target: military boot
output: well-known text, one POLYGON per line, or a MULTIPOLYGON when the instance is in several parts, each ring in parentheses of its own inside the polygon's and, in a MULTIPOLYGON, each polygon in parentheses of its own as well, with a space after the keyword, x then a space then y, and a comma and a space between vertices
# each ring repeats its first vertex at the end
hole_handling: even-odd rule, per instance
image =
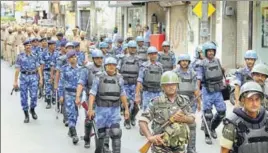
POLYGON ((50 96, 46 96, 45 101, 46 103, 47 101, 47 104, 46 109, 50 109, 51 107, 51 97, 50 96))
POLYGON ((31 108, 30 111, 31 114, 33 119, 36 120, 38 117, 36 113, 35 114, 35 109, 33 108, 31 108))
POLYGON ((29 119, 30 121, 29 116, 29 115, 28 111, 24 111, 25 116, 24 123, 29 123, 29 119))
POLYGON ((210 137, 209 136, 205 136, 205 142, 210 145, 212 144, 212 141, 210 137))
POLYGON ((52 104, 55 105, 56 103, 56 98, 54 96, 52 99, 52 104))
POLYGON ((124 122, 124 127, 125 125, 126 129, 131 129, 130 120, 128 119, 127 118, 124 122))
POLYGON ((217 134, 215 130, 216 129, 211 129, 211 134, 212 138, 217 139, 217 134))
POLYGON ((135 118, 138 113, 139 109, 137 104, 134 104, 134 108, 132 109, 130 117, 132 127, 133 126, 137 125, 136 124, 136 118, 135 118))
POLYGON ((78 136, 77 135, 76 128, 75 127, 71 127, 70 130, 70 131, 72 138, 73 144, 77 144, 79 140, 78 136))
POLYGON ((85 128, 84 126, 85 130, 84 140, 85 142, 84 147, 86 148, 90 148, 90 140, 91 140, 90 136, 92 129, 92 122, 88 120, 86 120, 85 123, 85 128))

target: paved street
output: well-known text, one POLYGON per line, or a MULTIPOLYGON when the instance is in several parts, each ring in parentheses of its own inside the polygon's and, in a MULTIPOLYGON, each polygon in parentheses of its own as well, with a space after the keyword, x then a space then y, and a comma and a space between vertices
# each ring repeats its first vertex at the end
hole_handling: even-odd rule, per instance
MULTIPOLYGON (((19 97, 19 93, 10 95, 14 79, 14 67, 10 68, 6 62, 1 61, 1 135, 2 144, 1 151, 3 153, 89 153, 94 151, 94 144, 89 150, 83 147, 84 143, 81 139, 78 144, 79 145, 74 146, 71 140, 67 135, 68 129, 63 125, 61 116, 58 120, 54 117, 56 116, 55 109, 46 110, 45 108, 46 104, 40 100, 38 102, 38 106, 36 110, 39 119, 35 121, 31 119, 29 124, 23 124, 24 116, 20 104, 19 97)), ((145 137, 140 137, 137 126, 127 131, 123 126, 122 149, 122 153, 137 153, 139 148, 146 143, 145 137)), ((198 112, 197 117, 198 127, 197 134, 197 149, 198 153, 219 153, 220 148, 218 140, 214 140, 211 146, 205 144, 203 131, 200 130, 200 115, 198 112)), ((78 135, 83 136, 83 126, 84 110, 81 108, 77 127, 78 135)), ((219 137, 222 128, 222 124, 217 130, 219 137)), ((232 108, 228 101, 228 113, 232 108)))

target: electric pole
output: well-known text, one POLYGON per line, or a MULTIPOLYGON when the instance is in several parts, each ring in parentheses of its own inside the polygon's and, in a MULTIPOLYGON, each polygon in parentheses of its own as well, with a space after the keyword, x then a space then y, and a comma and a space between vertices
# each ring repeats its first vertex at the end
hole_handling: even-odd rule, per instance
POLYGON ((209 32, 208 19, 208 2, 207 0, 203 0, 202 3, 202 17, 201 22, 200 37, 200 39, 201 37, 200 42, 203 43, 207 41, 208 41, 209 32))

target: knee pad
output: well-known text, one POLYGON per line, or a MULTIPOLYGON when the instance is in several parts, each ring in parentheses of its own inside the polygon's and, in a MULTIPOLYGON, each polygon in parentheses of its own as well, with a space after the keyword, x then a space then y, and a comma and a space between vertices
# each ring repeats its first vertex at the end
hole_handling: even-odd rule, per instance
POLYGON ((106 128, 100 128, 102 129, 98 129, 98 135, 99 139, 104 139, 106 136, 106 128))
POLYGON ((213 116, 212 110, 205 110, 204 113, 204 117, 208 120, 212 120, 213 116))
POLYGON ((221 120, 225 117, 226 113, 226 111, 218 111, 216 115, 216 117, 220 120, 221 120))
POLYGON ((120 139, 122 135, 122 129, 118 128, 111 128, 109 132, 109 134, 112 140, 113 139, 120 139))

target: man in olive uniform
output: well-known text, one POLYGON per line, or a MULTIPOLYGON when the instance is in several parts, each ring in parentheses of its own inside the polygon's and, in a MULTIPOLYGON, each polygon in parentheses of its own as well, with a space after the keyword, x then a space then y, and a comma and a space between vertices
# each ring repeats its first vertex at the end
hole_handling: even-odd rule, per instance
POLYGON ((15 39, 16 37, 15 41, 16 51, 15 49, 16 52, 15 53, 16 55, 20 53, 22 50, 23 52, 23 45, 22 44, 26 39, 25 35, 22 33, 22 29, 19 25, 19 27, 17 27, 17 32, 15 34, 15 39))
POLYGON ((229 117, 224 120, 224 128, 223 126, 221 141, 220 140, 221 149, 220 153, 267 153, 268 151, 268 113, 261 105, 262 99, 263 101, 264 95, 261 86, 255 82, 251 81, 247 82, 241 87, 239 100, 243 106, 242 108, 235 108, 229 117))
POLYGON ((79 40, 80 44, 80 50, 86 54, 88 54, 89 50, 89 43, 91 42, 85 39, 86 33, 83 31, 81 31, 80 34, 80 42, 79 40))
POLYGON ((1 25, 1 55, 5 61, 6 57, 5 45, 6 31, 6 25, 2 24, 1 25))
POLYGON ((268 76, 268 66, 262 63, 258 63, 260 64, 256 64, 253 68, 251 72, 253 74, 251 74, 254 81, 258 83, 262 88, 264 93, 264 100, 262 101, 262 105, 267 111, 268 109, 268 88, 267 90, 268 82, 267 80, 268 76))
POLYGON ((153 144, 151 148, 153 153, 185 153, 185 144, 187 144, 189 139, 189 128, 187 124, 192 124, 195 120, 195 116, 191 113, 191 108, 189 105, 189 99, 188 97, 177 94, 178 87, 179 81, 177 74, 171 71, 167 71, 162 74, 161 79, 161 87, 164 92, 164 94, 151 100, 148 108, 142 114, 140 118, 139 123, 141 129, 147 139, 153 144), (153 135, 150 131, 148 125, 152 121, 152 127, 153 135), (168 121, 172 121, 165 126, 161 130, 161 127, 168 121))

